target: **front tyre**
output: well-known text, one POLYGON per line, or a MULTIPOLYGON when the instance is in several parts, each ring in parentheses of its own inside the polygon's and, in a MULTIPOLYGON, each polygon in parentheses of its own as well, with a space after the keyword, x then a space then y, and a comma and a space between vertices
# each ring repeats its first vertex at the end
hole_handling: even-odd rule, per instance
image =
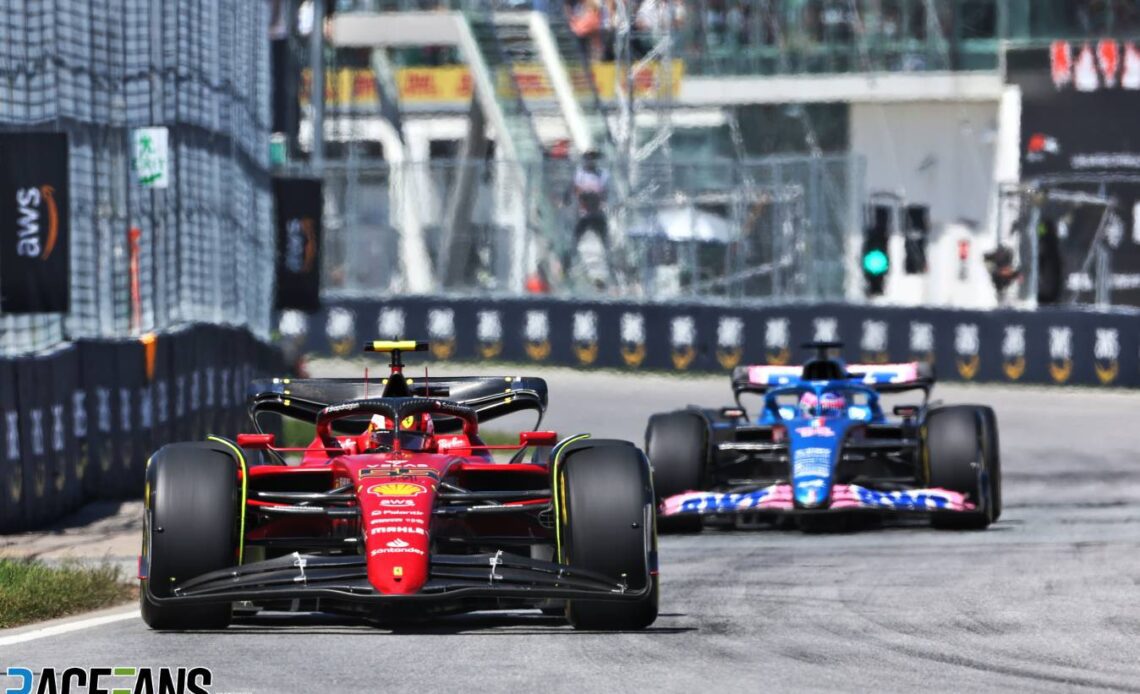
MULTIPOLYGON (((706 464, 708 428, 703 418, 693 412, 673 412, 653 415, 650 419, 646 431, 646 452, 651 463, 657 503, 670 496, 704 488, 704 472, 706 464)), ((661 532, 699 532, 701 528, 701 517, 695 514, 662 518, 657 522, 661 532)))
POLYGON ((944 529, 983 529, 995 520, 995 488, 1000 499, 1000 478, 995 473, 990 444, 986 440, 986 420, 981 407, 968 405, 937 408, 930 412, 924 424, 923 453, 930 487, 946 489, 964 494, 976 507, 973 511, 936 513, 932 518, 932 526, 944 529))
POLYGON ((561 539, 561 561, 573 567, 600 573, 625 584, 631 590, 650 589, 644 597, 634 602, 567 600, 566 616, 576 629, 609 630, 641 630, 654 622, 658 613, 658 578, 656 572, 656 538, 653 490, 648 462, 640 450, 627 442, 596 441, 587 447, 575 447, 568 451, 555 470, 560 503, 558 523, 561 539))
POLYGON ((147 501, 144 513, 143 559, 150 567, 139 591, 142 619, 154 630, 216 629, 228 626, 232 617, 232 605, 170 604, 160 605, 150 600, 150 594, 160 598, 171 597, 174 583, 236 565, 239 493, 235 463, 228 453, 206 444, 168 444, 154 455, 147 468, 147 501))

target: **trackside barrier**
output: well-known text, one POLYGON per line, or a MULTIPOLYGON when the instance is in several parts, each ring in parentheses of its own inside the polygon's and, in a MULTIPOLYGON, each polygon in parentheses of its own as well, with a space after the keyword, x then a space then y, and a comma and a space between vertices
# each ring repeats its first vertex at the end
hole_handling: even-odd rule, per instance
POLYGON ((519 298, 412 297, 381 301, 365 300, 329 300, 320 312, 306 317, 294 313, 282 324, 290 327, 282 347, 286 352, 328 356, 357 356, 365 341, 381 337, 429 338, 433 359, 490 360, 579 367, 679 372, 726 372, 737 364, 795 364, 807 356, 798 346, 809 340, 843 340, 848 361, 879 363, 916 360, 932 362, 940 379, 951 381, 1130 387, 1140 387, 1140 311, 1126 310, 1104 312, 1060 309, 978 311, 924 308, 895 308, 839 304, 801 304, 742 307, 709 303, 669 303, 598 302, 519 298))
POLYGON ((282 374, 285 367, 278 349, 254 338, 244 329, 213 326, 193 326, 157 336, 150 345, 138 340, 82 340, 42 353, 0 360, 0 532, 11 532, 43 526, 91 500, 141 497, 146 459, 156 448, 175 440, 200 440, 210 433, 233 435, 245 419, 244 386, 254 376, 282 374))

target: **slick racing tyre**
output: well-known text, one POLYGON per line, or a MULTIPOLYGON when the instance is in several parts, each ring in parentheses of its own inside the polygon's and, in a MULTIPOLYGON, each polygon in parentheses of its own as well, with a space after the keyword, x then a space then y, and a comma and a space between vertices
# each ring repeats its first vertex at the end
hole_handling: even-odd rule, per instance
POLYGON ((985 406, 976 407, 981 414, 983 427, 982 431, 984 456, 989 466, 989 471, 992 482, 992 521, 998 521, 1002 510, 1002 497, 1000 451, 1000 445, 996 415, 991 407, 985 406))
POLYGON ((937 408, 930 412, 924 425, 923 452, 930 487, 946 489, 964 494, 977 508, 972 512, 939 512, 932 517, 932 525, 937 528, 952 529, 983 529, 993 522, 995 507, 995 488, 1000 487, 1000 478, 994 475, 993 464, 989 456, 992 449, 986 440, 985 417, 980 407, 968 405, 937 408))
POLYGON ((162 598, 170 596, 173 583, 236 565, 239 496, 235 462, 230 454, 209 444, 179 443, 165 446, 154 455, 147 469, 147 489, 143 539, 143 562, 150 566, 139 592, 142 618, 153 630, 224 629, 231 621, 232 605, 175 604, 159 605, 150 599, 150 594, 162 598))
POLYGON ((636 601, 595 601, 576 599, 567 601, 566 616, 575 628, 598 630, 641 630, 654 622, 658 613, 658 579, 656 573, 656 541, 654 504, 649 466, 642 452, 630 443, 615 441, 591 441, 589 445, 570 449, 556 468, 556 488, 561 500, 558 517, 561 546, 561 561, 569 566, 599 573, 626 584, 630 590, 650 589, 644 597, 636 601))
MULTIPOLYGON (((703 419, 695 413, 675 412, 653 415, 648 422, 646 433, 646 451, 651 464, 657 503, 664 498, 685 492, 699 490, 704 487, 704 474, 707 450, 707 427, 703 419)), ((698 532, 701 528, 701 520, 698 515, 661 518, 658 523, 660 532, 698 532)))

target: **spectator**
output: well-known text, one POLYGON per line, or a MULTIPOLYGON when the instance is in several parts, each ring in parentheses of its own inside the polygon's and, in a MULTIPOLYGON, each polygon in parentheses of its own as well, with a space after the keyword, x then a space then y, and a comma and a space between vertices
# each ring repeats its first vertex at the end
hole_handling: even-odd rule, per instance
POLYGON ((599 166, 599 155, 597 151, 591 150, 584 154, 583 161, 575 173, 571 190, 577 204, 577 220, 574 231, 573 262, 565 262, 566 267, 581 275, 599 289, 604 287, 609 278, 609 269, 606 257, 608 250, 608 221, 603 208, 609 196, 610 174, 599 166))
POLYGON ((601 60, 603 56, 602 37, 602 13, 599 0, 568 0, 567 7, 568 20, 572 31, 576 36, 584 52, 594 61, 601 60))

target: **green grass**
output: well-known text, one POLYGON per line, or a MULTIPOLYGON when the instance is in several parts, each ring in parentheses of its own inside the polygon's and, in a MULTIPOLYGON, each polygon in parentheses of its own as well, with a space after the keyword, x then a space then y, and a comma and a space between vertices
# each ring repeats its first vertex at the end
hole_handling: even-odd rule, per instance
POLYGON ((119 567, 109 564, 93 567, 74 564, 51 566, 38 561, 0 558, 0 628, 7 628, 110 606, 131 600, 135 588, 125 583, 119 567))

